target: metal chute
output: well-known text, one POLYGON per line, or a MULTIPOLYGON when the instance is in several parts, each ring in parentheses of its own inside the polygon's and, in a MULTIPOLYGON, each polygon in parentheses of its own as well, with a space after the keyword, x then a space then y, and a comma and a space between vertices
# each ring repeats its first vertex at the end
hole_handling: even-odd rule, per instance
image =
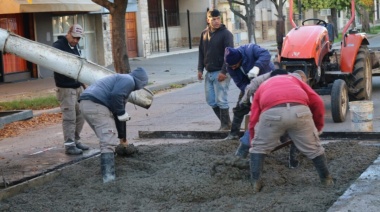
MULTIPOLYGON (((60 50, 50 46, 27 39, 12 33, 4 29, 0 29, 0 51, 8 53, 14 54, 31 62, 45 67, 50 70, 64 75, 77 80, 85 84, 90 85, 97 80, 109 75, 115 74, 115 72, 104 67, 72 54, 60 50)), ((133 98, 129 98, 128 101, 144 108, 149 108, 153 100, 153 93, 146 88, 132 92, 133 98)))

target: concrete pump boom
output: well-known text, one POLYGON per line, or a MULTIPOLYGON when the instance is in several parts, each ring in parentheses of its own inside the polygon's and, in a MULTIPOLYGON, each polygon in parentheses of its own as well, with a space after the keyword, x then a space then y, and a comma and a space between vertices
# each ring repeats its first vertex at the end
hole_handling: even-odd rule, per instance
MULTIPOLYGON (((50 70, 64 75, 77 80, 85 84, 90 85, 97 80, 109 75, 115 74, 115 72, 97 64, 90 62, 85 59, 44 44, 33 41, 27 39, 0 28, 0 51, 17 55, 18 56, 38 65, 44 66, 50 70)), ((132 92, 128 101, 132 103, 147 109, 150 107, 153 99, 153 94, 146 88, 132 92)))

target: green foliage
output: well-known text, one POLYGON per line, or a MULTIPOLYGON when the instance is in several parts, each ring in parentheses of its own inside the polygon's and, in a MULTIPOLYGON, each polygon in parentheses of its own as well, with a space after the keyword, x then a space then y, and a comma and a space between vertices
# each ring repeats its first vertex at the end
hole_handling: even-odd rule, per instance
POLYGON ((15 100, 7 102, 0 102, 0 109, 1 111, 10 110, 25 110, 23 109, 38 110, 45 109, 54 108, 59 106, 59 102, 57 100, 55 95, 51 95, 51 96, 33 98, 31 99, 27 99, 15 100))
MULTIPOLYGON (((318 10, 322 9, 335 8, 338 10, 343 10, 350 6, 350 0, 302 0, 301 2, 303 9, 307 9, 305 10, 312 9, 318 10)), ((298 1, 293 2, 296 4, 298 1)))
POLYGON ((371 27, 370 30, 369 34, 379 34, 380 32, 380 26, 373 26, 375 27, 371 27))

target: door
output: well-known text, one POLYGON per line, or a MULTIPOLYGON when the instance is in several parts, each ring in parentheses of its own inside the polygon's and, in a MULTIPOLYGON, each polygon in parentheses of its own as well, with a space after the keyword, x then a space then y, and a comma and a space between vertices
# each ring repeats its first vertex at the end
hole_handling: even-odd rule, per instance
POLYGON ((127 12, 125 16, 126 34, 127 53, 129 58, 132 58, 137 57, 138 53, 137 44, 137 38, 136 19, 136 13, 134 12, 127 12))

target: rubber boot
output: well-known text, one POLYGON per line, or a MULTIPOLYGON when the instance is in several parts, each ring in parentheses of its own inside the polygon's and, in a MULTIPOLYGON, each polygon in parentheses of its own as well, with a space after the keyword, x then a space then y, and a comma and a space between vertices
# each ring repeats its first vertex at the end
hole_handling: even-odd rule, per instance
POLYGON ((220 131, 229 131, 231 128, 231 123, 229 113, 229 108, 225 109, 220 109, 220 116, 221 126, 219 130, 220 131))
POLYGON ((239 117, 235 115, 234 115, 232 123, 230 132, 229 135, 223 140, 234 140, 239 139, 239 135, 241 124, 244 118, 245 117, 239 117))
POLYGON ((217 107, 212 108, 214 112, 220 121, 221 111, 220 113, 220 109, 217 105, 217 107))
POLYGON ((264 160, 266 155, 264 154, 254 153, 250 153, 250 165, 251 179, 251 183, 253 187, 254 192, 259 192, 261 189, 263 185, 261 177, 261 173, 263 169, 264 160))
MULTIPOLYGON (((220 122, 221 118, 221 112, 219 106, 212 108, 214 112, 219 120, 220 122)), ((219 132, 221 128, 221 125, 218 130, 219 132)))
POLYGON ((249 151, 249 149, 250 147, 242 143, 240 143, 235 153, 235 156, 237 156, 243 159, 247 158, 249 151))
POLYGON ((289 154, 289 168, 297 168, 299 165, 299 161, 297 160, 298 152, 299 152, 295 145, 293 144, 291 144, 289 154))
POLYGON ((331 176, 327 167, 327 161, 324 153, 321 155, 313 159, 312 160, 313 163, 319 175, 321 183, 325 186, 333 186, 334 184, 332 176, 331 176))
POLYGON ((107 183, 115 180, 115 164, 114 153, 110 152, 112 153, 101 153, 101 168, 103 180, 103 183, 107 183))

